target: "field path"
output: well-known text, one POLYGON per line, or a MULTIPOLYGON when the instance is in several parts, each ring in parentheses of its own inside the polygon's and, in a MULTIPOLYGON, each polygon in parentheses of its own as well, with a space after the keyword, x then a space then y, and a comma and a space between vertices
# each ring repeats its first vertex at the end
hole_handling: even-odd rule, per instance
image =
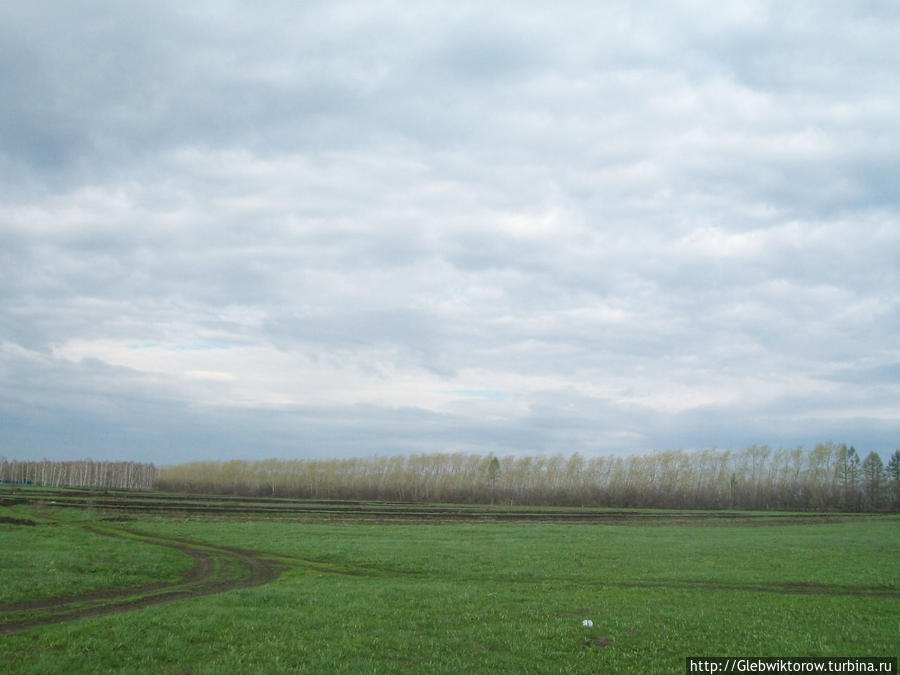
POLYGON ((4 619, 12 619, 0 623, 0 634, 23 631, 38 626, 121 613, 161 604, 243 588, 262 585, 278 577, 286 567, 284 563, 272 560, 257 552, 190 541, 132 530, 89 525, 86 529, 97 534, 168 547, 179 551, 193 558, 196 564, 179 580, 171 583, 156 583, 136 587, 95 591, 77 595, 46 599, 0 606, 4 619))

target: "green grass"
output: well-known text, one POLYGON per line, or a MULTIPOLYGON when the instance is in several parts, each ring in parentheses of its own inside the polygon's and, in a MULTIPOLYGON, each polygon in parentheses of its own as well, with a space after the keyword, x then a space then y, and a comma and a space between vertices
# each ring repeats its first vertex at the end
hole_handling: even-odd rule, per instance
POLYGON ((20 508, 0 509, 0 516, 36 520, 40 525, 32 527, 0 524, 0 606, 47 598, 59 597, 112 588, 123 588, 176 580, 193 565, 190 558, 176 551, 158 546, 113 538, 90 532, 69 520, 47 521, 44 510, 33 512, 20 508))
MULTIPOLYGON (((276 554, 287 568, 271 583, 116 615, 45 626, 0 637, 0 649, 9 672, 183 672, 486 672, 683 673, 686 655, 806 656, 897 655, 900 644, 900 522, 889 517, 828 524, 683 526, 565 525, 548 523, 424 524, 303 523, 269 517, 261 519, 143 516, 123 525, 143 532, 276 554), (590 629, 580 625, 586 617, 595 623, 590 629)), ((147 564, 148 573, 171 549, 88 534, 74 521, 66 525, 29 527, 0 525, 3 542, 11 535, 25 552, 44 560, 60 536, 92 538, 147 564)), ((70 556, 74 577, 84 560, 108 558, 83 547, 70 556)), ((6 546, 0 554, 0 587, 22 573, 9 567, 6 546)), ((39 584, 46 568, 34 563, 22 575, 39 584)), ((90 523, 100 516, 72 511, 90 523)))

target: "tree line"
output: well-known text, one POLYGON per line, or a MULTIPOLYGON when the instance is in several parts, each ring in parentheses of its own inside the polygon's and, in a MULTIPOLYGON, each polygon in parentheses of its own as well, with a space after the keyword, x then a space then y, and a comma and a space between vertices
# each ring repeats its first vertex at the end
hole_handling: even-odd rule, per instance
POLYGON ((717 450, 656 452, 632 457, 534 456, 503 456, 450 453, 326 460, 287 460, 194 462, 158 468, 152 464, 82 460, 65 462, 0 460, 0 483, 86 488, 155 489, 183 492, 324 499, 354 499, 438 502, 676 508, 733 508, 869 511, 900 511, 900 449, 885 464, 879 454, 871 451, 864 457, 847 444, 823 443, 810 450, 796 448, 787 450, 755 445, 739 451, 717 450))
POLYGON ((126 462, 94 461, 90 460, 57 462, 48 460, 34 461, 19 461, 0 458, 0 483, 24 485, 28 484, 59 487, 122 489, 152 489, 157 477, 157 469, 153 464, 126 462))
POLYGON ((656 452, 632 457, 585 457, 579 454, 531 457, 437 453, 402 456, 324 460, 287 460, 194 462, 159 468, 156 485, 159 489, 184 492, 324 499, 351 499, 438 502, 676 508, 718 508, 874 511, 900 511, 900 450, 895 451, 886 465, 879 454, 871 451, 863 459, 853 446, 825 442, 812 449, 777 449, 756 444, 740 451, 718 450, 656 452))

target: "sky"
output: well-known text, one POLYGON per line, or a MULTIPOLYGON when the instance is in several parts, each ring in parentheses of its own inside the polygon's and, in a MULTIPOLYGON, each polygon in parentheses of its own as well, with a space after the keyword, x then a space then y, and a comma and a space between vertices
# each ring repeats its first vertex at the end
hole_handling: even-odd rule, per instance
POLYGON ((0 455, 20 459, 122 459, 169 464, 203 459, 330 458, 441 452, 627 455, 674 449, 813 446, 828 439, 887 454, 900 444, 900 4, 889 0, 682 2, 201 2, 31 2, 0 4, 0 455))

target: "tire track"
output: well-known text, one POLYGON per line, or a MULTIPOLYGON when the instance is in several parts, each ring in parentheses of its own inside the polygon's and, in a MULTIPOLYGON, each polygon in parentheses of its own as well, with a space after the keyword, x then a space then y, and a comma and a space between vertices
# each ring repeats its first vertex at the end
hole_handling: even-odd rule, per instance
POLYGON ((797 582, 743 583, 689 580, 660 580, 654 580, 627 582, 611 582, 603 585, 624 588, 686 590, 768 593, 783 595, 843 596, 863 598, 889 598, 900 599, 900 592, 894 588, 882 586, 831 585, 825 584, 797 582))
POLYGON ((129 588, 94 591, 81 594, 5 605, 0 608, 11 620, 0 624, 0 634, 18 632, 39 626, 122 613, 191 598, 221 593, 232 590, 262 585, 276 579, 288 565, 269 560, 257 552, 178 539, 143 532, 86 526, 93 533, 172 548, 194 558, 195 564, 180 580, 170 583, 163 582, 129 588))

